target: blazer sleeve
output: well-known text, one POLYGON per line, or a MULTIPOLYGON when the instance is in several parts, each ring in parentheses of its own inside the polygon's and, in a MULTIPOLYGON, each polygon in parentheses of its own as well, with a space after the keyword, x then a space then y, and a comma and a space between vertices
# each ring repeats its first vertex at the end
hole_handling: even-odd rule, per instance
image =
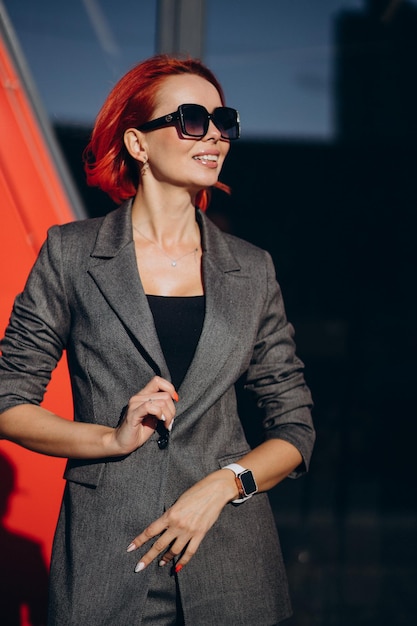
POLYGON ((294 329, 287 319, 282 294, 275 275, 275 269, 270 255, 266 252, 266 282, 267 288, 263 314, 260 320, 257 336, 250 365, 247 374, 245 388, 253 393, 263 416, 263 427, 266 439, 277 438, 283 439, 294 445, 300 452, 303 458, 303 463, 290 477, 296 477, 307 471, 309 464, 315 439, 315 434, 311 414, 313 404, 310 391, 306 384, 303 373, 304 365, 295 353, 294 329))
POLYGON ((70 314, 65 292, 61 259, 61 239, 59 227, 52 227, 48 232, 48 236, 30 273, 24 289, 15 300, 9 323, 0 345, 2 353, 0 360, 0 412, 19 404, 30 403, 40 405, 53 371, 62 355, 70 328, 70 314))

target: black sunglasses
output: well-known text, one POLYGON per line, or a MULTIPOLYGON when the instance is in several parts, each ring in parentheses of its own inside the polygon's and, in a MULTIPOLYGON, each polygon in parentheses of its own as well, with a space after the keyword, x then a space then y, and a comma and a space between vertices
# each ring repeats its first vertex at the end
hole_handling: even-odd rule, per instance
POLYGON ((234 140, 239 138, 240 134, 240 122, 238 110, 228 107, 218 107, 210 114, 204 106, 193 104, 183 104, 178 107, 177 111, 148 122, 139 127, 138 130, 143 131, 153 130, 168 126, 175 125, 179 122, 181 133, 185 136, 196 138, 202 138, 208 133, 210 119, 220 132, 222 138, 228 140, 234 140))

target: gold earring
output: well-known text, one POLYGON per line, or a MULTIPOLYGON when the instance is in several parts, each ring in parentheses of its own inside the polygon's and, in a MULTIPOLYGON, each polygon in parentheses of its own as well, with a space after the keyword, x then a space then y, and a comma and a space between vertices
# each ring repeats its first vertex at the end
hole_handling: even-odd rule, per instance
POLYGON ((149 168, 148 158, 149 157, 145 156, 140 169, 141 175, 143 176, 149 168))

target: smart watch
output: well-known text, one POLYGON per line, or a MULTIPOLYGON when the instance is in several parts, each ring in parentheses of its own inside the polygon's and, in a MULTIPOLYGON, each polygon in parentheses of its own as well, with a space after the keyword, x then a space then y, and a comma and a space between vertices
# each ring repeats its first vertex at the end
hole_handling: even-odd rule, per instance
POLYGON ((223 469, 230 469, 235 475, 236 484, 239 491, 239 498, 232 501, 233 504, 239 504, 245 501, 258 491, 258 488, 255 479, 251 470, 246 469, 240 465, 235 463, 233 463, 223 467, 223 469))

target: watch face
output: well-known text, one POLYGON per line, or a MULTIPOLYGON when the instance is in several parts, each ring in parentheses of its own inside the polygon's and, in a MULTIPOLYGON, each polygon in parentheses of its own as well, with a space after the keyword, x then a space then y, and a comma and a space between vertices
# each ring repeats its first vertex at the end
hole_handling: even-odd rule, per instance
POLYGON ((252 473, 249 469, 240 474, 240 478, 246 497, 257 492, 257 486, 252 473))

